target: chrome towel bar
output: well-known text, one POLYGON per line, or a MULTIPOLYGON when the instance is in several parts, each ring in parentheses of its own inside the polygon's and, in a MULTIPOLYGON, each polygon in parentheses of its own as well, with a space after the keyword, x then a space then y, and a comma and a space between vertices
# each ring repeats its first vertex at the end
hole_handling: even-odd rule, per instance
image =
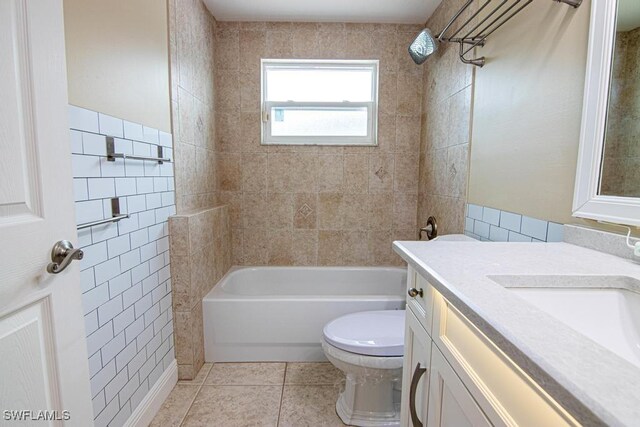
POLYGON ((115 142, 113 137, 106 137, 107 157, 107 161, 115 161, 116 158, 129 159, 141 160, 148 161, 154 161, 162 164, 166 162, 168 163, 172 162, 170 158, 163 157, 163 146, 157 146, 157 150, 158 156, 156 157, 143 156, 131 155, 123 153, 115 153, 115 142))
POLYGON ((130 218, 129 214, 121 214, 120 209, 119 197, 111 198, 112 217, 104 219, 81 224, 77 225, 77 230, 81 230, 95 226, 110 223, 114 223, 126 218, 130 218))

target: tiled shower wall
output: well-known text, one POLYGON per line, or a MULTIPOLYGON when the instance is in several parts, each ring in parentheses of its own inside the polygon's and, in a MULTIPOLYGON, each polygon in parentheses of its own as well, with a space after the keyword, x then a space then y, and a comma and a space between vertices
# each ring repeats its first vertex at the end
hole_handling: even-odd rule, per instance
POLYGON ((216 176, 214 90, 214 37, 215 21, 206 8, 201 0, 168 0, 169 6, 172 128, 175 139, 175 151, 176 197, 177 211, 181 213, 216 206, 215 182, 216 176))
MULTIPOLYGON (((471 119, 471 108, 474 66, 462 64, 458 56, 458 45, 453 43, 440 43, 438 51, 424 63, 424 93, 422 109, 421 131, 418 223, 420 227, 424 226, 429 216, 436 216, 440 234, 463 233, 468 174, 471 119)), ((453 0, 442 2, 427 23, 426 27, 436 30, 443 28, 451 17, 463 4, 465 0, 453 0)))
POLYGON ((111 217, 111 198, 119 196, 121 212, 130 214, 130 218, 106 225, 96 226, 78 232, 78 245, 85 253, 80 263, 93 405, 96 426, 122 426, 159 378, 174 360, 171 284, 167 217, 175 213, 172 163, 159 164, 155 162, 121 159, 109 163, 106 157, 106 135, 115 137, 116 152, 146 156, 156 156, 158 144, 164 147, 164 157, 172 157, 172 139, 170 134, 88 110, 69 106, 76 218, 79 224, 111 217))
POLYGON ((215 39, 217 184, 219 202, 229 205, 232 230, 234 265, 388 265, 402 262, 391 250, 392 240, 415 238, 418 195, 418 165, 423 69, 412 62, 405 49, 422 26, 324 23, 217 22, 215 39), (379 146, 372 147, 260 146, 260 58, 351 59, 380 59, 379 122, 379 146))

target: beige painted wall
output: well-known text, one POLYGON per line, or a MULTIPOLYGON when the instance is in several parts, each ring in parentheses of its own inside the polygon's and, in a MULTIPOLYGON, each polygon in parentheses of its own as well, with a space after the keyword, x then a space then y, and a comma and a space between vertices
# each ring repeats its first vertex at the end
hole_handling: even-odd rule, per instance
POLYGON ((534 2, 524 11, 493 35, 481 51, 487 58, 487 66, 476 70, 473 109, 473 130, 470 165, 469 202, 562 223, 573 222, 571 211, 579 137, 586 62, 590 0, 585 0, 580 8, 576 10, 555 2, 534 2))
POLYGON ((64 0, 66 48, 70 103, 79 106, 170 132, 169 66, 167 11, 166 2, 162 0, 64 0))

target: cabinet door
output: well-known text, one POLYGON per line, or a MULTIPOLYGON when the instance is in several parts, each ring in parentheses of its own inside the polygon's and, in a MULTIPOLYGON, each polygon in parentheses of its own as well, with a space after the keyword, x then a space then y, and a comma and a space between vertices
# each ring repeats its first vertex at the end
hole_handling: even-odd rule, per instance
POLYGON ((429 382, 428 427, 479 427, 492 425, 488 420, 476 402, 436 346, 432 345, 431 369, 429 382))
POLYGON ((431 339, 412 311, 407 308, 406 315, 405 338, 405 351, 403 369, 403 382, 401 410, 401 427, 407 427, 426 426, 429 385, 429 370, 431 354, 431 339))

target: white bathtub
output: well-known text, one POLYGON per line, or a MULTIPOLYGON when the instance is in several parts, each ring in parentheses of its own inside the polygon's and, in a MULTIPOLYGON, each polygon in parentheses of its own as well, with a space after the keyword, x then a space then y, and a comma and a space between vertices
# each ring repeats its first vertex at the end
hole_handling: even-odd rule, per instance
POLYGON ((362 311, 388 309, 403 309, 405 304, 406 270, 398 268, 355 267, 233 267, 203 299, 205 360, 209 362, 248 361, 319 361, 326 360, 320 345, 324 325, 329 321, 344 314, 362 311))

